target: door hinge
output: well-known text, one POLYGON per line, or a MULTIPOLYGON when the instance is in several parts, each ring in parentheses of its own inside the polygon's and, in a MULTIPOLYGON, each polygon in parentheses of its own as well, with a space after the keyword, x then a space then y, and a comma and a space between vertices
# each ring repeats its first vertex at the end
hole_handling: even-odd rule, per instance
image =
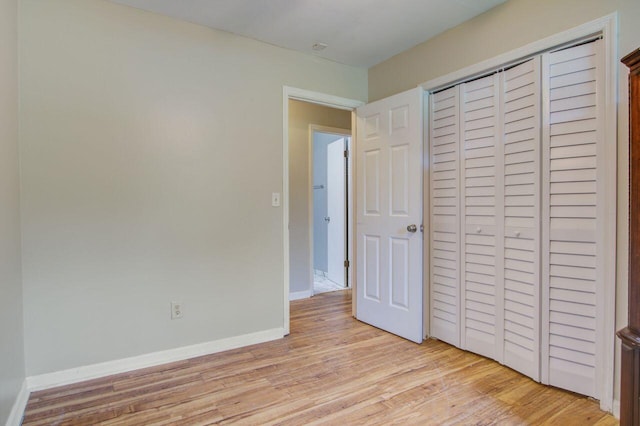
POLYGON ((350 263, 349 260, 345 260, 344 263, 344 267, 346 268, 350 267, 350 263))
POLYGON ((344 157, 347 158, 349 157, 349 150, 344 150, 344 157))

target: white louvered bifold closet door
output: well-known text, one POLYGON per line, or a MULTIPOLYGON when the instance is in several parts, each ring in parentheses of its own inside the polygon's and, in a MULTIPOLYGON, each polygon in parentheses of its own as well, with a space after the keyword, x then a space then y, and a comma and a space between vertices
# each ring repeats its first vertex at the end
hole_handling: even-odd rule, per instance
POLYGON ((430 257, 431 307, 430 320, 431 336, 457 346, 460 344, 459 317, 459 198, 459 101, 458 86, 444 91, 431 95, 430 116, 430 151, 431 155, 430 178, 430 243, 431 253, 430 257))
POLYGON ((603 295, 604 280, 601 269, 604 262, 603 232, 604 228, 602 209, 604 205, 603 181, 605 172, 602 118, 603 68, 600 40, 543 55, 543 79, 545 99, 543 117, 547 122, 543 136, 543 299, 542 381, 552 385, 594 397, 599 398, 597 389, 599 356, 597 348, 602 346, 601 338, 603 295))
POLYGON ((503 72, 503 112, 504 204, 504 248, 504 284, 503 288, 504 330, 503 363, 508 366, 539 381, 540 318, 540 143, 540 58, 537 57, 503 72))
POLYGON ((501 189, 500 138, 499 119, 500 77, 498 73, 461 85, 462 125, 461 185, 462 219, 461 263, 461 348, 501 361, 502 311, 499 306, 502 293, 501 253, 501 211, 499 207, 502 203, 501 189))
POLYGON ((540 55, 513 67, 456 86, 432 95, 430 120, 431 168, 431 336, 494 359, 541 382, 600 399, 598 382, 604 377, 605 292, 607 252, 607 203, 604 188, 615 158, 607 157, 604 136, 604 59, 600 40, 540 55))

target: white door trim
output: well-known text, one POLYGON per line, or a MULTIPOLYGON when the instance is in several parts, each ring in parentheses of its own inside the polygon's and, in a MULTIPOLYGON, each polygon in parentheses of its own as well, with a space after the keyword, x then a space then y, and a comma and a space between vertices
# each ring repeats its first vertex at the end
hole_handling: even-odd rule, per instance
MULTIPOLYGON (((313 155, 314 149, 313 145, 314 133, 320 133, 333 134, 352 139, 352 134, 351 130, 311 124, 310 123, 309 128, 308 164, 309 180, 311 184, 308 189, 308 197, 309 203, 308 207, 309 215, 309 242, 310 240, 309 248, 311 271, 310 281, 311 283, 310 296, 314 294, 313 286, 314 272, 314 243, 313 220, 313 194, 314 159, 313 155)), ((347 208, 350 213, 352 208, 351 197, 351 192, 352 174, 349 167, 348 174, 347 186, 349 190, 349 195, 347 208)), ((350 260, 352 253, 351 226, 347 227, 349 245, 347 254, 350 260)), ((346 283, 346 287, 351 287, 351 275, 350 273, 346 283)), ((351 225, 351 220, 347 222, 351 225)), ((350 146, 346 148, 350 150, 350 146)))
POLYGON ((510 64, 514 64, 523 59, 562 45, 595 35, 601 35, 603 39, 605 62, 605 70, 604 74, 606 91, 604 100, 605 104, 604 130, 605 140, 614 141, 606 147, 605 162, 607 164, 605 214, 605 222, 608 228, 603 236, 607 254, 603 267, 603 281, 616 284, 606 289, 603 309, 604 325, 603 347, 599 348, 602 355, 601 361, 603 368, 599 369, 597 380, 601 385, 600 392, 600 409, 609 412, 613 411, 615 343, 615 295, 618 284, 616 278, 616 264, 617 174, 617 123, 618 107, 617 103, 618 75, 617 47, 618 21, 617 11, 601 18, 594 20, 478 63, 436 78, 419 85, 429 92, 435 91, 474 77, 480 76, 489 71, 510 64))
MULTIPOLYGON (((292 87, 287 86, 283 86, 283 147, 282 151, 283 165, 283 178, 282 185, 283 193, 281 198, 282 204, 283 231, 283 327, 285 336, 290 333, 290 318, 289 303, 290 277, 289 273, 290 269, 289 255, 290 251, 289 242, 289 161, 288 157, 289 151, 289 139, 288 135, 289 121, 289 110, 288 103, 290 99, 299 100, 311 103, 327 106, 334 108, 352 111, 356 108, 364 104, 364 102, 360 101, 292 87)), ((352 138, 352 147, 355 140, 355 138, 352 138)), ((354 277, 350 277, 352 284, 354 277)), ((350 267, 350 272, 354 269, 350 267)))

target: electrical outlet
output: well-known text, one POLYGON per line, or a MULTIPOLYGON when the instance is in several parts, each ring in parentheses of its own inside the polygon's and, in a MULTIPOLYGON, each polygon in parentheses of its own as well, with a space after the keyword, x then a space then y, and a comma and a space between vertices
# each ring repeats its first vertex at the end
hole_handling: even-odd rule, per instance
POLYGON ((183 304, 180 302, 171 302, 171 319, 179 319, 183 318, 183 304))

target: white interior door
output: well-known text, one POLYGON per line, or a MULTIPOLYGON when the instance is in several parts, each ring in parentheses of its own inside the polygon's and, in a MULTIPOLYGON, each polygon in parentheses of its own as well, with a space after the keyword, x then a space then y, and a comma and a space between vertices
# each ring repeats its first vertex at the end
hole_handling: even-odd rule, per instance
POLYGON ((332 281, 341 286, 345 285, 345 218, 345 159, 344 155, 345 147, 345 139, 341 138, 328 144, 327 153, 327 180, 328 242, 327 246, 328 250, 328 278, 332 281))
POLYGON ((357 300, 356 315, 359 320, 416 342, 422 342, 424 336, 423 331, 422 236, 420 228, 422 215, 422 131, 423 126, 422 107, 422 89, 418 88, 357 108, 357 135, 357 300))

